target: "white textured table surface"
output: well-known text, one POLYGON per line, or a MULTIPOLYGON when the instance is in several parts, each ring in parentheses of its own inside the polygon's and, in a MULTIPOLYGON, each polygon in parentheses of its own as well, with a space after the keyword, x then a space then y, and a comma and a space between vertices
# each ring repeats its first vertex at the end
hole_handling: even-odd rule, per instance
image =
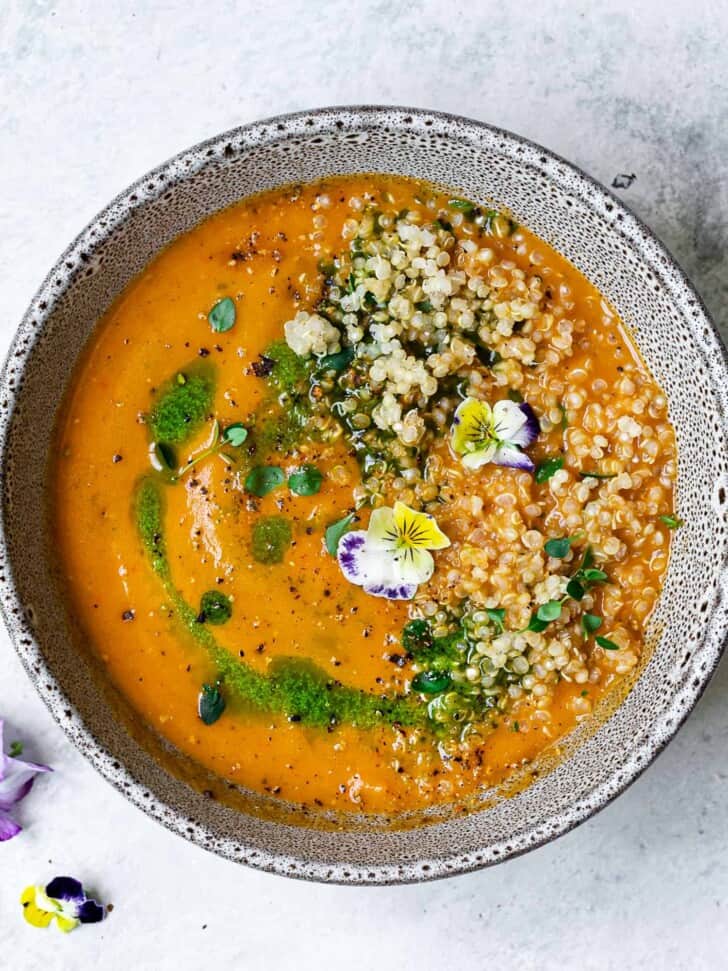
MULTIPOLYGON (((392 103, 443 109, 487 120, 537 140, 575 162, 608 185, 616 173, 636 173, 634 185, 620 193, 663 238, 692 277, 724 331, 728 318, 728 65, 725 52, 728 8, 722 0, 645 0, 587 4, 566 0, 521 4, 476 0, 312 2, 308 0, 199 4, 178 1, 55 3, 44 0, 4 0, 0 5, 0 265, 2 269, 2 351, 45 271, 85 222, 127 183, 180 149, 230 126, 283 111, 336 103, 392 103)), ((714 969, 728 964, 728 721, 724 701, 728 686, 728 665, 719 671, 692 717, 668 750, 629 791, 597 817, 555 843, 490 871, 429 885, 380 889, 321 887, 256 873, 213 857, 168 833, 127 804, 77 755, 36 696, 3 631, 0 635, 0 710, 31 755, 54 766, 19 810, 25 833, 0 848, 0 967, 20 971, 67 969, 330 969, 512 969, 714 969), (17 900, 22 887, 58 873, 78 875, 116 905, 107 923, 66 936, 25 926, 17 900)))

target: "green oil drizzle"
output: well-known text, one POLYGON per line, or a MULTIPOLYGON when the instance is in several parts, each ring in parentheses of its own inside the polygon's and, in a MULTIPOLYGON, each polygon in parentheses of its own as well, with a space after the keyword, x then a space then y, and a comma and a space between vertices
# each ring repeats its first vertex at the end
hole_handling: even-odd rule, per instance
POLYGON ((275 362, 268 380, 270 384, 280 392, 293 393, 298 392, 303 387, 307 386, 311 371, 311 366, 309 360, 298 356, 283 339, 270 344, 264 353, 264 357, 275 362))
POLYGON ((367 729, 383 724, 399 724, 406 727, 427 726, 428 720, 426 708, 407 695, 379 696, 341 684, 311 662, 292 658, 277 658, 270 664, 270 673, 262 674, 223 648, 206 625, 199 623, 198 614, 184 599, 172 582, 163 533, 164 500, 159 483, 149 477, 142 480, 137 488, 134 509, 138 533, 153 570, 159 576, 179 620, 206 652, 217 668, 218 676, 228 694, 232 693, 244 708, 263 714, 282 714, 293 720, 319 727, 344 723, 367 729))
POLYGON ((283 340, 271 343, 266 349, 262 357, 273 364, 272 369, 265 379, 269 394, 257 411, 254 432, 257 460, 264 458, 274 451, 290 452, 300 443, 306 432, 310 433, 310 420, 313 408, 309 396, 313 367, 311 361, 297 356, 283 340))
POLYGON ((260 518, 253 524, 251 536, 251 551, 255 559, 262 564, 273 564, 282 562, 285 554, 292 540, 292 531, 288 520, 281 516, 265 516, 260 518))
POLYGON ((212 368, 202 368, 197 364, 187 372, 177 374, 161 388, 154 405, 146 420, 153 440, 174 445, 181 444, 191 437, 200 426, 211 411, 215 389, 215 382, 212 368))

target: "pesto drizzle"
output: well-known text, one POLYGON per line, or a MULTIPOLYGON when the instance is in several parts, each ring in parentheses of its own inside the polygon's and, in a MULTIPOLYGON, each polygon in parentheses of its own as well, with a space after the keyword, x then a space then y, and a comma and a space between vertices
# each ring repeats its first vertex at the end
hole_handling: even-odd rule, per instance
POLYGON ((153 570, 159 577, 181 623, 204 649, 214 664, 228 694, 233 694, 243 707, 255 712, 270 714, 282 713, 289 718, 316 727, 347 723, 366 730, 382 724, 398 724, 409 727, 424 727, 428 721, 426 709, 412 697, 403 695, 379 696, 341 684, 311 662, 292 658, 279 658, 272 662, 269 675, 260 673, 221 646, 207 625, 199 623, 198 612, 186 602, 172 582, 163 531, 164 498, 159 484, 150 477, 141 480, 137 488, 134 505, 138 533, 153 570))
POLYGON ((153 440, 171 445, 183 444, 201 425, 211 410, 214 398, 215 388, 214 374, 211 368, 201 368, 198 364, 191 373, 185 374, 180 372, 163 386, 147 419, 147 423, 153 440))

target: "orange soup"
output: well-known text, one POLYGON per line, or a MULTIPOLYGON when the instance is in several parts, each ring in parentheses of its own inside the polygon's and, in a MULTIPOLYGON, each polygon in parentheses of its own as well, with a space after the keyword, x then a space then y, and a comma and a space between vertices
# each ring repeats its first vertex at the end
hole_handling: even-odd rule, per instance
POLYGON ((390 815, 444 803, 466 805, 557 742, 637 665, 668 560, 677 454, 666 402, 612 308, 566 260, 504 213, 400 177, 361 175, 272 191, 220 212, 174 242, 126 289, 101 321, 80 364, 61 416, 55 460, 54 530, 72 612, 109 677, 145 725, 220 779, 300 805, 390 815))

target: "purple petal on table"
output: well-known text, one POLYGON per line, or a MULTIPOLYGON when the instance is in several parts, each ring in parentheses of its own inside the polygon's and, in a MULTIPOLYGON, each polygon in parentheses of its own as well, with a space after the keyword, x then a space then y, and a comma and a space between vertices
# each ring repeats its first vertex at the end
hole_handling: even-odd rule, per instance
POLYGON ((60 900, 78 903, 79 905, 83 903, 85 897, 82 885, 79 881, 73 878, 61 876, 53 878, 45 889, 47 896, 60 900))
POLYGON ((21 827, 8 815, 1 810, 0 811, 0 842, 9 840, 21 832, 21 827))
POLYGON ((106 908, 93 899, 89 898, 82 903, 78 910, 77 916, 81 923, 95 923, 104 920, 106 916, 106 908))
POLYGON ((52 771, 49 767, 3 755, 0 749, 0 810, 9 808, 27 795, 37 774, 52 771))
POLYGON ((0 785, 0 812, 7 812, 27 795, 32 787, 34 779, 29 777, 23 781, 19 779, 15 783, 12 777, 7 777, 0 785))

